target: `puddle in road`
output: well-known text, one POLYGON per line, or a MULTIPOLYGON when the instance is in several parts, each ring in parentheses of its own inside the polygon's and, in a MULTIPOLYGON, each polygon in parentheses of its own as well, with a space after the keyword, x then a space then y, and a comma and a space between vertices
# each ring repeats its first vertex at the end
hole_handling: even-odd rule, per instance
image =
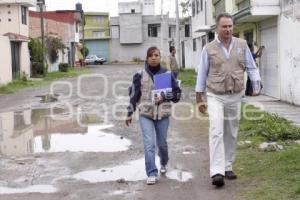
POLYGON ((120 136, 111 133, 111 130, 107 131, 106 129, 112 128, 114 126, 104 123, 102 117, 99 113, 83 111, 77 111, 73 109, 74 113, 57 104, 57 107, 50 109, 40 109, 26 110, 11 112, 0 113, 0 155, 17 156, 35 153, 48 152, 80 151, 85 152, 114 152, 127 150, 131 144, 129 140, 120 136))
POLYGON ((196 154, 196 152, 194 151, 185 151, 181 153, 185 155, 196 154))
POLYGON ((114 196, 120 195, 124 195, 124 194, 128 193, 128 191, 122 190, 115 190, 117 191, 113 191, 109 193, 109 195, 114 196))
POLYGON ((113 134, 108 134, 101 131, 102 126, 89 126, 87 133, 83 134, 84 135, 78 134, 53 134, 47 138, 40 136, 36 137, 34 142, 35 146, 35 153, 44 152, 63 152, 67 151, 78 152, 113 152, 124 151, 128 150, 129 146, 132 145, 130 141, 126 139, 122 139, 118 136, 113 134), (45 149, 45 145, 42 144, 46 144, 50 147, 45 149), (70 141, 72 142, 65 142, 70 141))
POLYGON ((58 99, 59 95, 55 94, 48 94, 44 95, 41 95, 35 96, 41 99, 40 102, 43 103, 47 103, 56 102, 58 99))
POLYGON ((51 185, 34 185, 24 188, 14 188, 4 187, 0 187, 0 194, 12 194, 29 193, 53 193, 57 192, 57 188, 51 185))
MULTIPOLYGON (((122 182, 127 181, 136 181, 145 180, 147 177, 145 172, 144 159, 139 159, 137 160, 131 161, 123 165, 118 166, 110 168, 102 168, 97 170, 85 171, 76 174, 71 177, 73 178, 87 181, 91 183, 103 182, 116 181, 122 180, 122 182)), ((167 178, 179 181, 180 182, 186 182, 191 179, 193 178, 192 173, 176 169, 169 169, 169 170, 166 175, 167 178)), ((156 161, 156 163, 159 163, 159 159, 157 156, 156 161)))

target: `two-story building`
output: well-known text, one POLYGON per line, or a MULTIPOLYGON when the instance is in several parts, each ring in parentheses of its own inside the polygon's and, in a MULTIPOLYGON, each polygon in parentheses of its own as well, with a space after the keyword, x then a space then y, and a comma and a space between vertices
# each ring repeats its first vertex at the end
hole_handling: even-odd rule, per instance
POLYGON ((145 2, 138 1, 134 2, 119 2, 119 16, 110 18, 112 51, 111 58, 113 62, 128 62, 138 60, 145 60, 147 49, 151 46, 156 46, 160 49, 163 58, 169 54, 169 46, 175 43, 176 21, 167 15, 149 15, 154 13, 154 0, 145 2), (152 7, 153 11, 149 12, 152 7), (145 8, 147 12, 144 11, 145 8))
MULTIPOLYGON (((59 63, 69 63, 72 67, 79 60, 77 51, 79 51, 78 47, 79 41, 79 28, 82 21, 80 11, 74 10, 59 10, 55 11, 47 11, 43 12, 44 24, 44 31, 45 37, 50 36, 60 38, 66 47, 65 51, 60 51, 58 60, 54 63, 50 63, 48 59, 49 68, 48 66, 48 71, 58 71, 58 67, 59 63)), ((29 12, 30 24, 30 38, 41 38, 41 33, 40 12, 31 11, 29 12)))
MULTIPOLYGON (((89 55, 98 55, 102 57, 105 57, 108 62, 110 61, 110 32, 109 17, 109 13, 95 12, 85 12, 84 15, 85 19, 84 36, 84 41, 85 45, 89 50, 89 55)), ((81 40, 82 38, 82 32, 81 34, 81 40)))
POLYGON ((238 37, 242 38, 246 40, 248 44, 252 44, 256 49, 260 46, 265 46, 263 53, 259 62, 259 66, 261 74, 264 87, 264 94, 268 95, 273 97, 280 98, 279 85, 279 71, 278 60, 279 56, 278 47, 278 22, 280 15, 281 10, 280 5, 280 1, 278 0, 261 1, 255 0, 236 0, 233 5, 232 13, 235 21, 235 25, 234 34, 238 37))
MULTIPOLYGON (((254 45, 255 51, 260 45, 265 47, 261 57, 257 62, 261 74, 263 85, 263 94, 276 98, 280 100, 295 104, 300 105, 300 85, 297 77, 300 77, 300 49, 297 44, 300 39, 300 22, 299 24, 300 14, 299 10, 300 6, 300 1, 280 0, 270 0, 266 1, 254 0, 211 0, 211 10, 207 12, 213 13, 213 23, 209 24, 212 30, 215 28, 215 17, 222 12, 227 12, 233 15, 235 24, 234 32, 234 36, 245 39, 248 43, 254 45)), ((195 17, 192 18, 193 34, 195 31, 195 17)))
POLYGON ((36 0, 2 0, 0 3, 0 50, 1 48, 0 58, 1 62, 0 67, 0 85, 6 84, 14 79, 18 78, 24 73, 28 76, 30 76, 30 60, 28 47, 29 35, 29 27, 28 12, 28 8, 36 5, 36 0))
POLYGON ((191 16, 192 38, 192 51, 193 49, 192 56, 192 65, 197 71, 197 66, 199 65, 200 57, 201 52, 206 43, 214 39, 214 32, 213 28, 214 22, 212 9, 212 0, 191 0, 191 16))

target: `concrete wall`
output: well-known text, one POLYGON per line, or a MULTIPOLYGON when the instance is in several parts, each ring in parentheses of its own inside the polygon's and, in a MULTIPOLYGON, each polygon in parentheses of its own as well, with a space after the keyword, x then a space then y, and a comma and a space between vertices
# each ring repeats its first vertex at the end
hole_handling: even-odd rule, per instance
POLYGON ((135 11, 135 13, 142 13, 142 5, 141 3, 136 1, 137 2, 119 2, 118 4, 119 10, 119 14, 126 13, 131 13, 131 10, 134 9, 135 11))
POLYGON ((300 74, 300 48, 299 44, 300 38, 300 20, 295 17, 291 16, 286 16, 282 15, 279 21, 279 43, 280 47, 279 52, 280 58, 279 56, 280 74, 280 83, 281 87, 280 90, 281 96, 281 100, 283 100, 293 104, 300 105, 300 78, 299 80, 300 74))
POLYGON ((123 44, 142 43, 143 41, 143 36, 142 21, 142 17, 141 13, 138 13, 134 14, 120 14, 119 20, 120 26, 120 42, 123 44))
POLYGON ((188 69, 193 69, 195 67, 193 61, 193 46, 192 46, 193 44, 191 39, 184 41, 185 55, 185 68, 188 69))
POLYGON ((195 31, 200 29, 199 28, 206 26, 210 26, 214 24, 216 24, 215 23, 212 10, 213 10, 212 0, 207 0, 205 6, 205 1, 203 1, 203 8, 202 12, 200 8, 199 13, 195 12, 195 16, 191 19, 192 24, 191 28, 192 32, 192 36, 190 44, 192 59, 191 57, 192 63, 190 67, 195 68, 196 72, 200 61, 200 57, 202 50, 202 45, 203 47, 202 41, 202 37, 205 37, 207 33, 203 31, 204 32, 197 32, 195 31), (193 50, 193 40, 197 41, 196 42, 196 51, 193 50))
POLYGON ((10 32, 23 35, 26 36, 28 36, 28 32, 29 28, 28 27, 29 22, 28 13, 28 9, 27 12, 27 23, 26 25, 22 24, 21 7, 21 6, 17 4, 13 4, 11 5, 0 5, 0 18, 1 20, 0 25, 1 27, 5 27, 5 29, 0 29, 0 35, 10 32), (11 21, 8 20, 10 19, 11 21))
POLYGON ((0 30, 0 34, 2 35, 8 32, 16 33, 20 33, 20 25, 21 23, 19 17, 19 6, 17 5, 0 5, 0 10, 1 10, 0 14, 1 22, 0 21, 1 27, 5 27, 5 29, 1 28, 0 30), (10 19, 11 21, 8 20, 10 19), (10 15, 9 13, 10 11, 10 15))
POLYGON ((143 15, 155 15, 155 0, 143 0, 143 15))
POLYGON ((30 56, 29 54, 28 43, 26 42, 22 42, 20 48, 20 71, 22 76, 22 72, 25 72, 28 76, 29 78, 30 76, 30 58, 29 60, 30 56))
MULTIPOLYGON (((135 57, 145 61, 146 53, 147 49, 151 46, 157 46, 161 50, 162 58, 163 60, 169 53, 169 42, 172 40, 169 37, 169 26, 172 22, 166 19, 163 24, 164 28, 163 29, 163 47, 161 47, 161 28, 158 29, 158 37, 148 37, 148 24, 157 24, 160 20, 160 16, 142 16, 142 39, 143 37, 142 43, 138 44, 120 44, 120 38, 118 38, 118 34, 124 34, 122 32, 118 32, 118 26, 110 26, 113 31, 113 36, 111 40, 112 49, 111 54, 111 61, 116 61, 125 62, 132 61, 135 57)), ((135 34, 130 34, 133 36, 135 34)), ((114 17, 114 21, 116 21, 115 19, 114 17)), ((117 24, 117 22, 114 23, 117 24)))
POLYGON ((126 62, 133 61, 134 58, 138 58, 142 60, 145 60, 146 56, 146 52, 149 47, 151 46, 155 46, 160 47, 160 39, 158 38, 151 38, 149 39, 144 41, 143 43, 139 44, 128 44, 122 45, 118 39, 112 39, 111 41, 112 47, 112 51, 111 55, 112 61, 126 62))
POLYGON ((11 81, 12 79, 12 69, 11 54, 11 50, 10 41, 8 37, 5 37, 0 35, 0 50, 1 48, 0 59, 1 63, 0 64, 0 85, 5 84, 11 81))

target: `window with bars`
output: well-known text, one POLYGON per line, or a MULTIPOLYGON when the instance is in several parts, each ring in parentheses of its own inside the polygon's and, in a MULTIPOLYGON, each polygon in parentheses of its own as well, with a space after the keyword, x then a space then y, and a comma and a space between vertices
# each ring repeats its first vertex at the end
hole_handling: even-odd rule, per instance
POLYGON ((148 37, 158 37, 158 30, 159 24, 148 24, 148 37))
POLYGON ((93 34, 93 38, 101 38, 105 37, 105 33, 101 31, 93 31, 92 36, 93 34))
POLYGON ((104 23, 104 17, 102 16, 93 16, 93 22, 98 24, 101 23, 99 24, 104 23))

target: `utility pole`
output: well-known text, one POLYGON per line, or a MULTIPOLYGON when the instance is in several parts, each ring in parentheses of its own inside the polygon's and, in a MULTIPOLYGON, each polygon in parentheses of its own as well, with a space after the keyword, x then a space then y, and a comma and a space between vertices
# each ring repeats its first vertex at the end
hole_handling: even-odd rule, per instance
POLYGON ((179 28, 180 24, 179 13, 179 9, 178 0, 175 0, 176 16, 176 47, 178 62, 180 69, 182 64, 181 61, 181 54, 180 35, 179 28))
POLYGON ((43 12, 43 8, 45 4, 45 0, 38 0, 37 4, 39 5, 40 11, 40 20, 41 30, 41 34, 42 50, 42 68, 43 76, 46 76, 47 71, 46 73, 45 58, 45 50, 44 52, 45 46, 44 29, 44 21, 43 12))
POLYGON ((164 28, 163 30, 164 23, 163 10, 163 0, 161 0, 161 42, 160 40, 161 46, 160 44, 161 48, 160 47, 161 55, 162 59, 164 55, 164 47, 163 49, 164 45, 163 36, 164 35, 163 32, 164 28))
POLYGON ((82 52, 83 60, 83 65, 82 63, 83 67, 85 64, 84 59, 85 61, 85 40, 84 42, 85 38, 85 32, 84 34, 85 19, 84 12, 85 11, 81 10, 81 14, 83 22, 82 20, 82 46, 83 50, 82 52))

